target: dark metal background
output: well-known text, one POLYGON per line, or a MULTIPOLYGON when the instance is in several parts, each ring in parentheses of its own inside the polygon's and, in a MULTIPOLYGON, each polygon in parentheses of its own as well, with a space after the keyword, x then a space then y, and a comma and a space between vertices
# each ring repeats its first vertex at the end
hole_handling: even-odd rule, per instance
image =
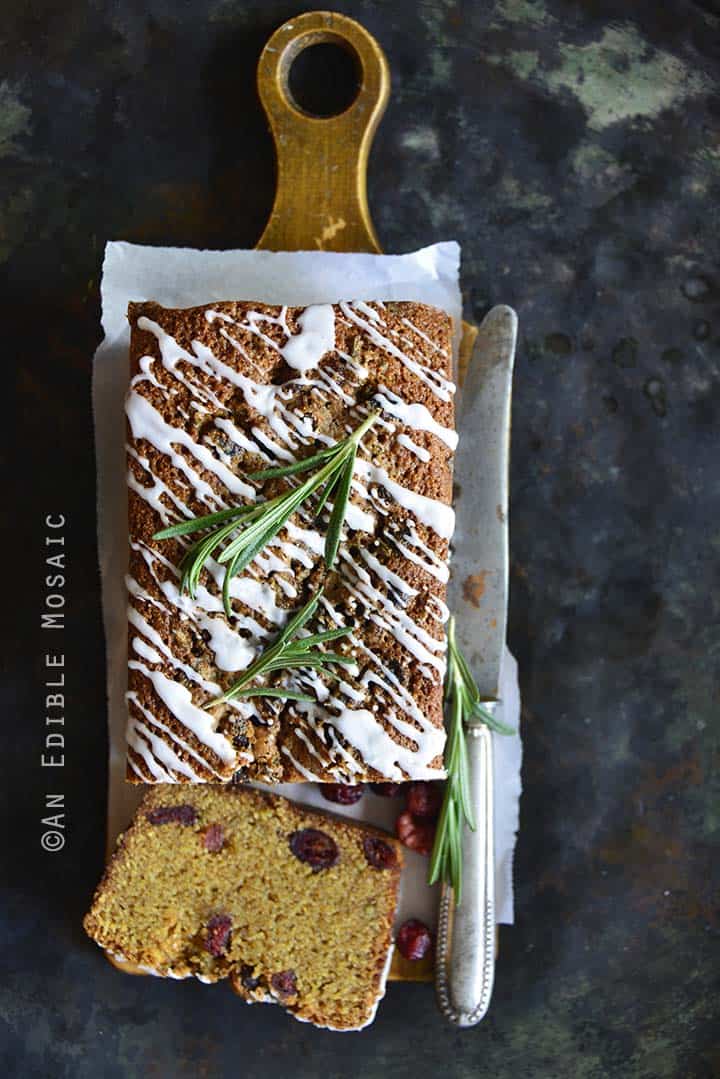
POLYGON ((292 1022, 278 1009, 244 1007, 226 988, 128 978, 110 969, 79 927, 103 862, 105 781, 104 674, 95 543, 90 361, 99 336, 98 274, 107 238, 216 247, 252 247, 271 207, 272 151, 254 91, 255 60, 271 31, 298 8, 286 3, 28 0, 4 4, 0 15, 0 235, 4 461, 3 795, 7 800, 0 1002, 2 1075, 32 1077, 392 1076, 695 1079, 720 1075, 718 980, 718 557, 720 553, 720 271, 718 266, 720 11, 715 3, 510 0, 479 2, 337 3, 375 33, 389 55, 395 86, 371 161, 370 194, 380 240, 391 253, 454 236, 463 243, 466 313, 478 321, 493 302, 514 304, 521 324, 513 421, 511 646, 519 659, 524 700, 525 788, 516 870, 517 927, 504 931, 491 1017, 478 1029, 461 1034, 442 1025, 429 986, 391 986, 374 1027, 360 1035, 334 1035, 292 1022), (68 514, 67 765, 60 777, 41 771, 43 653, 57 643, 39 630, 46 512, 68 514), (67 845, 60 854, 43 854, 39 845, 44 792, 57 786, 67 794, 67 845))

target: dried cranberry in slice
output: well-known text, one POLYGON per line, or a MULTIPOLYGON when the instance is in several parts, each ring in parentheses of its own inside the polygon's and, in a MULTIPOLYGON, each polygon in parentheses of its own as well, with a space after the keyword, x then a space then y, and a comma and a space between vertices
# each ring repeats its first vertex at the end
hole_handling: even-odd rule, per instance
POLYGON ((429 855, 432 849, 435 833, 435 823, 417 820, 410 812, 406 811, 398 816, 396 823, 396 834, 403 844, 409 849, 424 855, 429 855))
POLYGON ((401 792, 402 784, 398 783, 387 782, 385 783, 371 783, 370 786, 373 792, 379 796, 388 797, 395 797, 401 792))
POLYGON ((289 998, 297 995, 297 988, 296 975, 293 970, 288 970, 272 974, 270 981, 272 989, 282 998, 289 998))
POLYGON ((325 784, 321 784, 320 789, 322 796, 327 800, 334 803, 342 805, 351 805, 355 804, 363 797, 364 791, 364 785, 325 784))
POLYGON ((411 919, 403 923, 398 931, 396 941, 397 947, 401 955, 407 960, 416 961, 423 959, 430 950, 432 945, 432 937, 426 925, 417 919, 411 919))
POLYGON ((363 840, 363 848, 365 857, 367 861, 373 868, 380 869, 390 869, 397 865, 397 860, 396 853, 392 845, 377 837, 373 836, 366 836, 363 840))
POLYGON ((211 917, 206 926, 207 933, 204 943, 205 949, 214 957, 221 957, 227 950, 230 940, 232 925, 232 920, 229 915, 218 914, 211 917))
POLYGON ((145 816, 151 825, 160 825, 170 823, 178 823, 185 826, 191 826, 195 824, 198 816, 197 811, 192 805, 183 804, 185 805, 167 806, 159 806, 149 811, 145 816))
POLYGON ((208 826, 203 833, 203 845, 207 851, 216 853, 222 850, 225 841, 224 832, 222 825, 216 823, 208 826))
POLYGON ((414 817, 422 819, 437 819, 442 805, 443 795, 442 783, 436 782, 415 781, 409 784, 406 802, 407 809, 414 817))
POLYGON ((336 864, 339 859, 339 852, 336 842, 332 837, 317 829, 307 828, 292 833, 289 838, 289 843, 292 853, 301 861, 310 865, 315 872, 330 868, 336 864))

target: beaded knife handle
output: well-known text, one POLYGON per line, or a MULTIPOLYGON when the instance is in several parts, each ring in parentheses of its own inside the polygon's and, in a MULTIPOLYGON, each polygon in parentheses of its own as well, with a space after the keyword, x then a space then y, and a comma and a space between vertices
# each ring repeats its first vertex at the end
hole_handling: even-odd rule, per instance
POLYGON ((452 888, 446 884, 442 887, 438 926, 438 946, 436 960, 436 986, 441 1009, 448 1020, 457 1026, 468 1027, 477 1024, 487 1012, 493 990, 496 934, 495 912, 492 734, 484 725, 472 725, 467 732, 467 746, 470 776, 470 794, 476 814, 477 827, 474 833, 464 824, 462 840, 463 882, 462 902, 457 906, 452 888))

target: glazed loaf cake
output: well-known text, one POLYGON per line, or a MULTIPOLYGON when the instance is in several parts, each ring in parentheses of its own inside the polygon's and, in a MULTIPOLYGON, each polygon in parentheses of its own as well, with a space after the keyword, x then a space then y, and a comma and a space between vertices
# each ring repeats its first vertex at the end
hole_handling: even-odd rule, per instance
POLYGON ((263 792, 223 785, 187 787, 159 785, 149 790, 108 866, 84 922, 86 933, 114 958, 162 977, 183 978, 193 976, 210 983, 229 976, 234 989, 249 1002, 278 1002, 297 1018, 335 1029, 360 1029, 371 1021, 384 990, 392 943, 392 931, 402 860, 399 842, 379 830, 325 815, 263 792))
POLYGON ((128 581, 129 605, 128 778, 132 782, 325 781, 405 780, 442 777, 445 595, 449 541, 453 530, 451 458, 455 447, 450 318, 438 309, 415 303, 344 303, 295 309, 231 302, 173 311, 149 302, 130 306, 132 380, 127 399, 130 560, 128 581), (332 571, 324 566, 323 545, 330 505, 319 515, 309 501, 231 584, 231 618, 222 610, 222 566, 212 558, 205 564, 194 600, 182 589, 179 567, 189 539, 153 539, 156 532, 183 520, 270 498, 297 480, 252 481, 249 474, 310 456, 344 438, 375 411, 378 417, 360 444, 341 545, 332 571), (353 657, 354 666, 271 675, 270 680, 314 698, 311 702, 263 698, 239 699, 208 708, 271 643, 291 616, 322 587, 323 596, 307 632, 346 627, 352 632, 332 647, 353 657))

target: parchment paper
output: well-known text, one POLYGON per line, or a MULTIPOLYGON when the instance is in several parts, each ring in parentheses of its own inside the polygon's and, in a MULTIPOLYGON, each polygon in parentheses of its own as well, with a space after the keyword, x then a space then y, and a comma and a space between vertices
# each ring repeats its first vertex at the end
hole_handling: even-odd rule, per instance
MULTIPOLYGON (((98 497, 98 543, 106 640, 110 753, 108 804, 108 829, 110 845, 128 823, 143 790, 125 782, 126 597, 124 581, 128 555, 124 400, 129 377, 127 305, 131 301, 154 300, 168 307, 183 307, 221 300, 252 300, 269 304, 303 305, 351 300, 409 300, 433 304, 447 311, 453 319, 457 352, 461 323, 461 299, 458 280, 460 251, 457 243, 443 243, 398 256, 317 252, 202 251, 189 249, 148 247, 113 241, 106 248, 101 289, 104 338, 94 356, 93 385, 98 497)), ((503 923, 513 922, 512 859, 518 822, 521 748, 520 737, 495 737, 496 918, 503 923)), ((354 807, 330 806, 312 784, 287 784, 278 789, 294 798, 391 828, 402 802, 368 794, 354 807)), ((418 917, 433 925, 438 894, 426 885, 427 859, 408 851, 398 918, 418 917)), ((519 730, 520 702, 515 661, 506 650, 501 690, 503 720, 519 730)), ((459 477, 463 503, 473 503, 473 477, 459 477)))

